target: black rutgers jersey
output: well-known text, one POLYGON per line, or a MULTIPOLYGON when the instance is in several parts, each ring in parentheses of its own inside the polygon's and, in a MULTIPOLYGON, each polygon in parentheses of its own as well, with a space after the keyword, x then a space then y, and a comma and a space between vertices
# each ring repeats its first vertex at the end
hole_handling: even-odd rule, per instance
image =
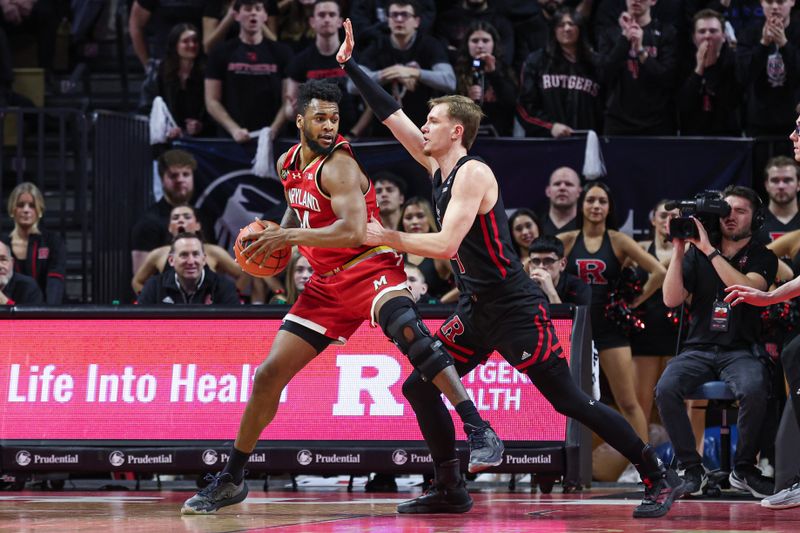
MULTIPOLYGON (((490 212, 483 215, 478 214, 468 232, 451 261, 452 268, 455 274, 458 288, 463 293, 479 293, 504 281, 514 279, 520 274, 525 278, 521 263, 514 249, 508 227, 508 221, 499 190, 497 201, 490 212)), ((435 173, 433 182, 436 216, 440 226, 451 197, 453 184, 457 173, 461 166, 470 160, 484 161, 477 156, 464 156, 457 163, 447 178, 443 182, 440 168, 435 173)))

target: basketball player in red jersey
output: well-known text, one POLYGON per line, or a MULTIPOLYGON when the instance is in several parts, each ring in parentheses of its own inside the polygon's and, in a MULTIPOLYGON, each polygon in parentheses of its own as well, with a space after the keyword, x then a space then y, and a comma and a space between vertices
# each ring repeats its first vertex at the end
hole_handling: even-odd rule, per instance
MULTIPOLYGON (((248 258, 289 245, 297 245, 313 267, 314 274, 295 304, 289 310, 265 360, 257 369, 252 389, 229 460, 224 470, 211 478, 208 486, 186 501, 182 509, 183 514, 206 514, 243 501, 247 494, 244 467, 263 430, 275 416, 281 392, 295 374, 332 343, 343 344, 366 319, 379 324, 388 337, 406 354, 417 372, 448 398, 462 419, 470 446, 470 471, 476 472, 501 463, 504 446, 489 425, 481 418, 460 381, 451 357, 443 348, 441 341, 433 338, 420 318, 407 287, 402 256, 388 246, 363 246, 368 218, 379 216, 374 187, 354 157, 349 144, 338 132, 340 90, 334 84, 312 80, 300 86, 296 123, 301 141, 280 157, 277 166, 286 194, 288 207, 280 228, 270 228, 245 238, 251 242, 242 253, 248 258)), ((466 512, 473 506, 469 494, 464 490, 452 512, 466 512)), ((460 477, 458 460, 449 465, 451 475, 460 477)))
MULTIPOLYGON (((674 500, 684 493, 684 483, 675 471, 664 467, 651 447, 643 442, 619 413, 590 398, 574 383, 549 316, 547 300, 539 287, 525 272, 513 245, 497 180, 488 165, 479 158, 466 154, 476 137, 482 114, 480 107, 465 96, 447 96, 431 100, 427 121, 420 131, 406 115, 397 102, 355 64, 351 57, 354 44, 351 22, 344 22, 346 37, 336 57, 373 111, 410 153, 432 175, 439 233, 409 234, 383 228, 374 216, 368 225, 366 242, 372 245, 387 244, 398 250, 433 258, 449 258, 460 290, 459 302, 454 314, 444 322, 437 335, 453 354, 458 374, 464 375, 483 362, 496 350, 517 370, 526 374, 556 410, 585 424, 618 450, 638 468, 646 487, 643 502, 634 510, 633 517, 659 517, 668 512, 674 500)), ((455 456, 452 423, 437 391, 414 370, 404 384, 403 389, 416 414, 436 466, 455 456)), ((446 512, 449 504, 455 504, 452 487, 439 481, 428 493, 399 505, 400 512, 446 512)))

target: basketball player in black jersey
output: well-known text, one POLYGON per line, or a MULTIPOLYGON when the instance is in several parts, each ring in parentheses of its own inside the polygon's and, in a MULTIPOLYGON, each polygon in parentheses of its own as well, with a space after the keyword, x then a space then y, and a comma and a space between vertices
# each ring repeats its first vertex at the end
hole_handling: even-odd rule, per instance
MULTIPOLYGON (((387 243, 394 248, 427 257, 450 258, 461 294, 456 312, 445 322, 437 334, 455 359, 457 372, 464 376, 496 349, 514 368, 528 375, 547 400, 560 412, 585 424, 628 458, 638 469, 646 486, 644 499, 634 512, 634 517, 654 517, 666 515, 674 500, 683 494, 684 483, 673 470, 665 469, 650 446, 644 444, 620 414, 586 396, 575 384, 548 315, 548 302, 539 288, 524 271, 511 241, 497 181, 488 164, 466 153, 476 136, 482 113, 476 104, 464 96, 445 96, 431 101, 427 121, 421 130, 412 123, 393 98, 368 77, 351 58, 354 42, 350 20, 345 22, 346 38, 336 57, 377 116, 422 166, 433 176, 439 233, 408 234, 386 229, 374 220, 368 224, 367 243, 387 243)), ((421 496, 397 506, 400 513, 428 513, 465 512, 472 503, 457 469, 454 426, 439 393, 415 371, 403 384, 403 392, 417 415, 419 425, 433 458, 436 478, 432 488, 421 496)))

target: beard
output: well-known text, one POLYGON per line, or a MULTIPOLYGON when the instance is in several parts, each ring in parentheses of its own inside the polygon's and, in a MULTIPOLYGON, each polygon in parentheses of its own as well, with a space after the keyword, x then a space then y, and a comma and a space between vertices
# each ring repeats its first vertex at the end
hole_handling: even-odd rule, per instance
MULTIPOLYGON (((328 155, 332 152, 336 142, 333 142, 327 148, 322 146, 321 144, 312 139, 310 132, 304 127, 303 132, 306 144, 314 153, 324 156, 328 155)), ((336 136, 334 134, 334 141, 336 136)))
POLYGON ((743 240, 752 236, 752 232, 749 226, 745 228, 734 231, 728 231, 727 229, 723 229, 723 237, 734 242, 737 242, 743 240))
POLYGON ((0 275, 0 289, 5 288, 8 284, 11 278, 12 274, 10 273, 6 275, 0 275))

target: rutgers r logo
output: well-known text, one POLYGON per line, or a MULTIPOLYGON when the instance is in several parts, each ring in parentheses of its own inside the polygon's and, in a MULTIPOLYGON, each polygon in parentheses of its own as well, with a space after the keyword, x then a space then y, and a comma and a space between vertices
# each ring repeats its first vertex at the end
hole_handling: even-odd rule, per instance
POLYGON ((385 274, 378 279, 373 281, 375 291, 378 291, 380 287, 388 284, 385 274))
POLYGON ((451 343, 455 344, 455 338, 460 335, 464 332, 464 326, 460 318, 456 315, 451 319, 443 325, 441 327, 441 332, 444 337, 451 343))
POLYGON ((604 275, 606 268, 606 264, 604 260, 590 259, 578 259, 576 262, 578 271, 578 275, 585 284, 607 285, 608 281, 604 275))

